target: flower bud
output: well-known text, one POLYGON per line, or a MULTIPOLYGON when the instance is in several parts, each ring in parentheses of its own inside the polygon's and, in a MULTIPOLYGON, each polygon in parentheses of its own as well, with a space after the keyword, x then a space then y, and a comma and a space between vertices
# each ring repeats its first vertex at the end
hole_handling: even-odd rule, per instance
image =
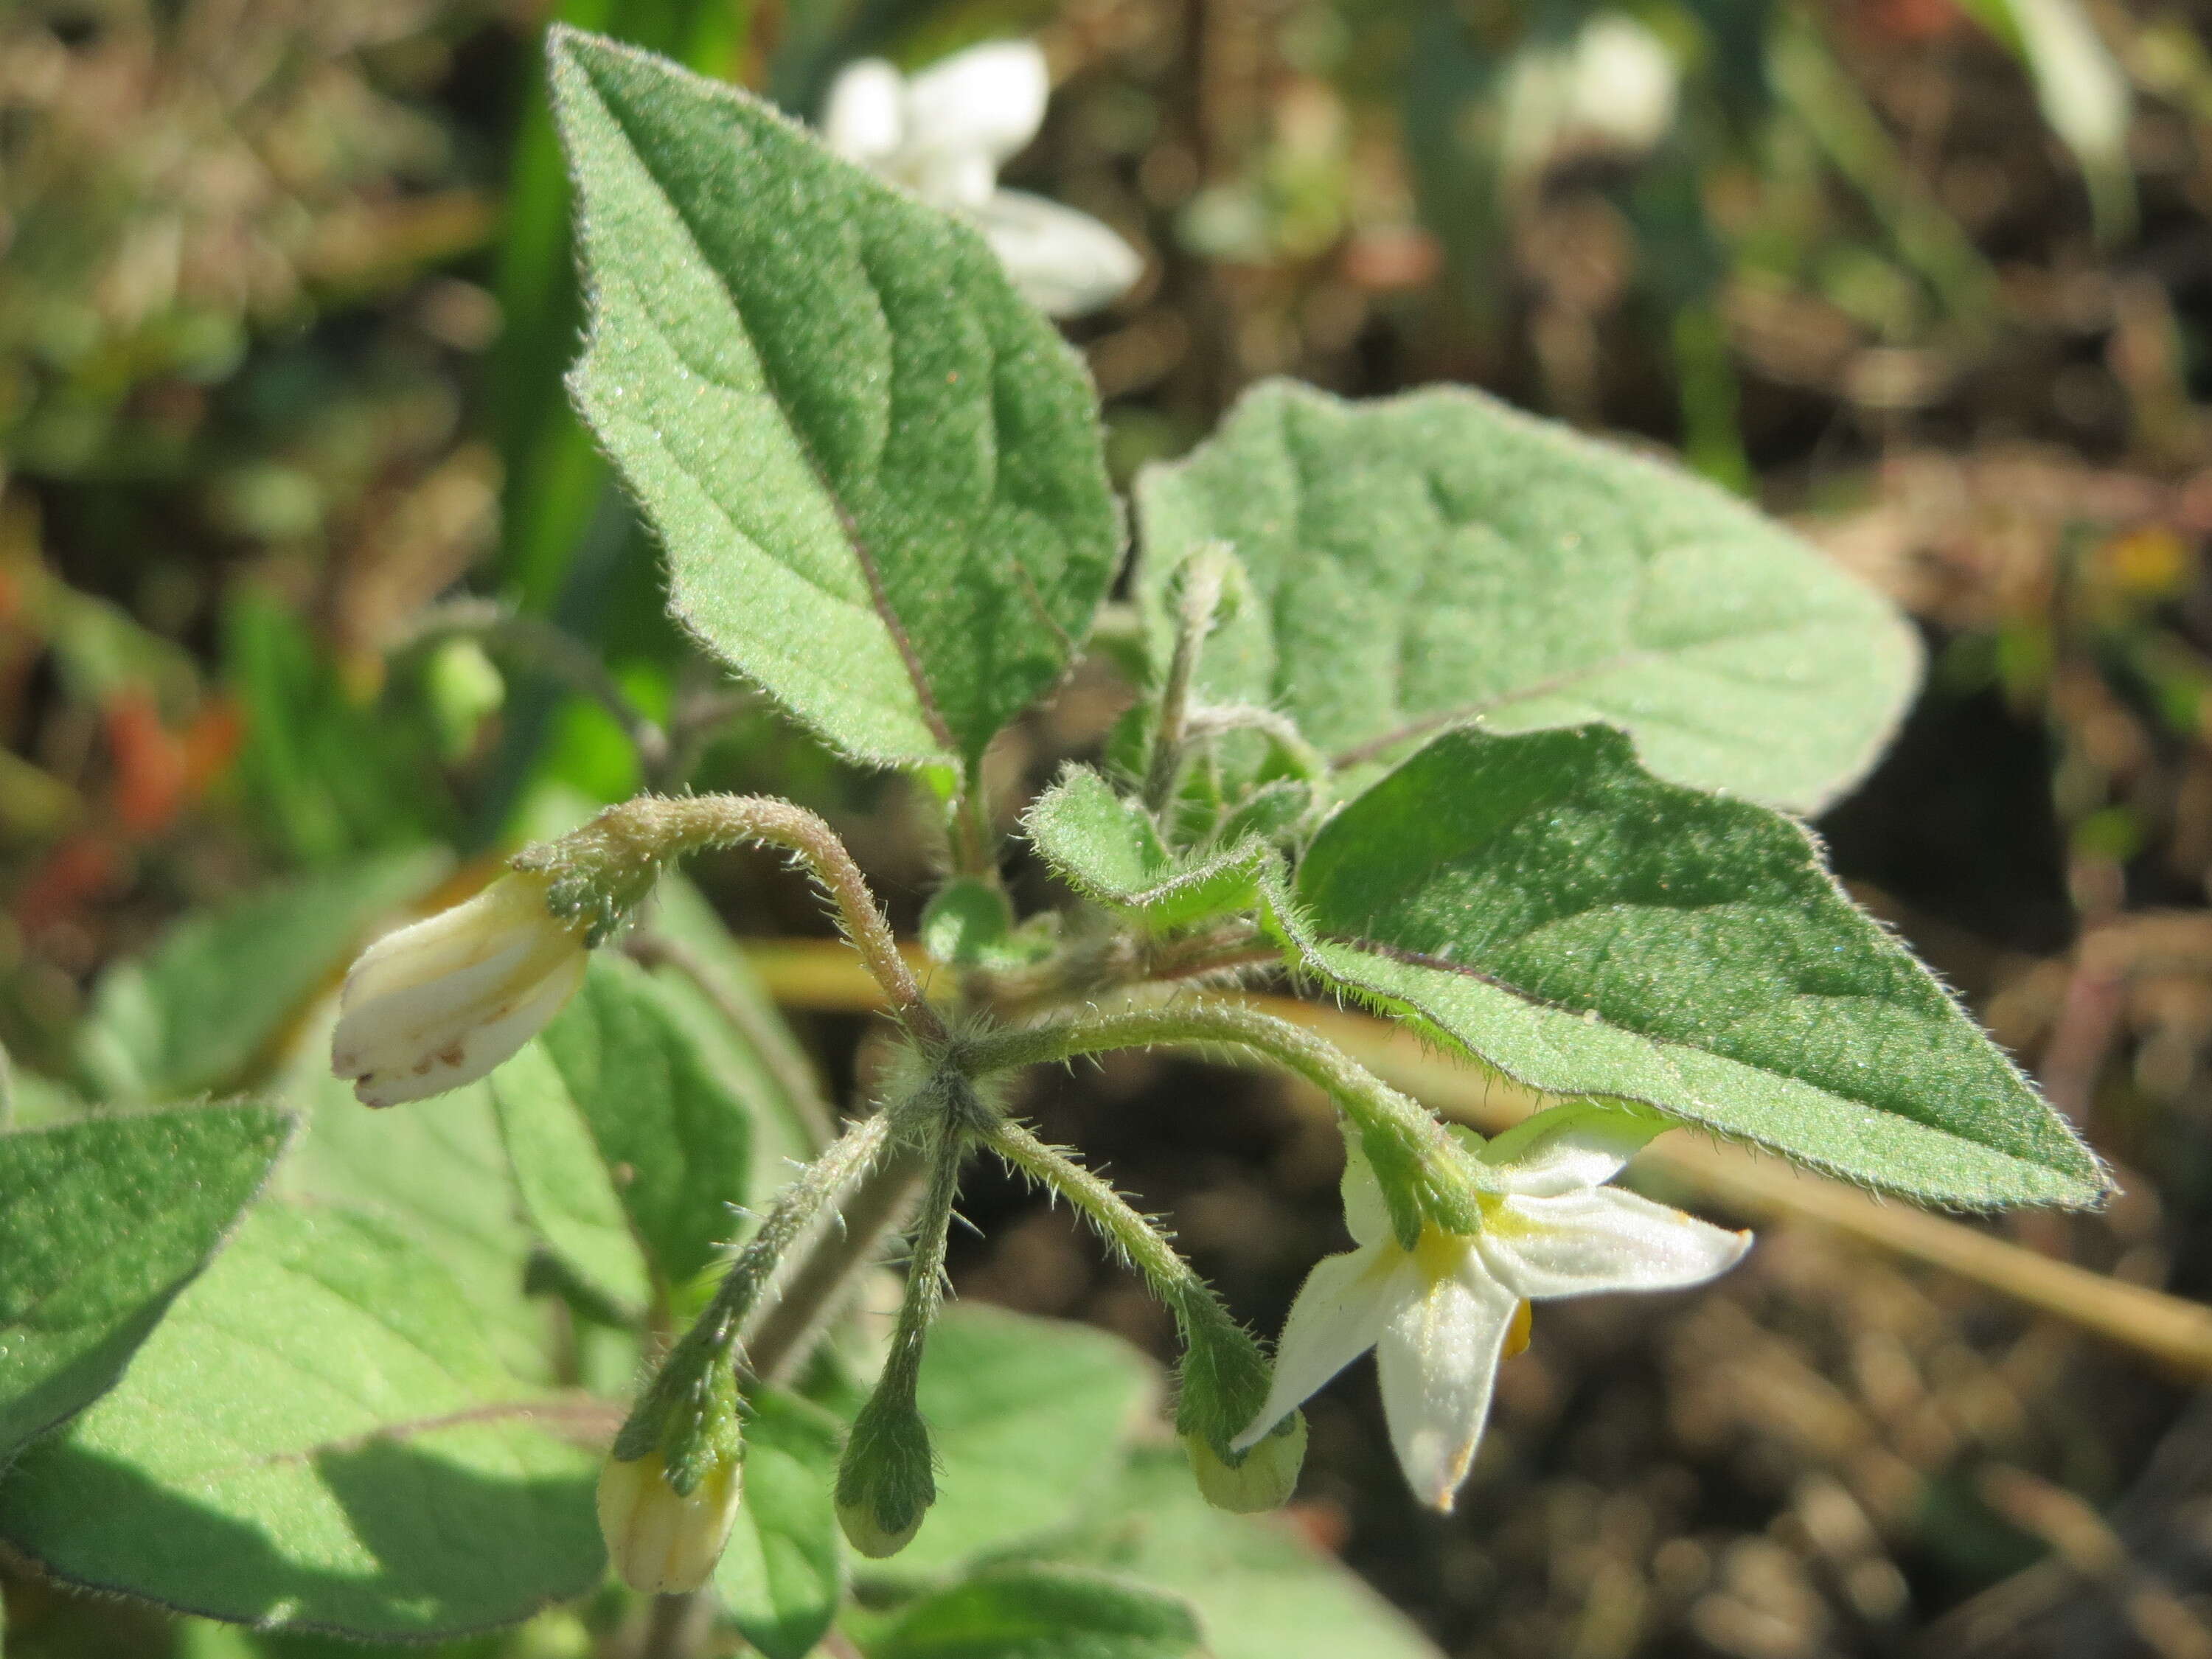
POLYGON ((1210 1505, 1232 1513, 1255 1513, 1273 1510, 1287 1501, 1296 1487, 1307 1444, 1307 1431, 1303 1413, 1293 1412, 1282 1419, 1277 1429, 1247 1450, 1234 1464, 1216 1452, 1203 1437, 1190 1433, 1182 1436, 1200 1494, 1210 1505))
POLYGON ((477 1080, 514 1054, 555 1016, 581 982, 588 959, 583 921, 556 918, 547 908, 549 878, 536 872, 510 872, 465 902, 381 938, 360 956, 344 981, 332 1044, 332 1072, 355 1080, 356 1094, 366 1105, 382 1107, 433 1096, 477 1080))
POLYGON ((840 1465, 836 1489, 837 1517, 848 1540, 863 1556, 880 1559, 896 1554, 912 1540, 935 1498, 933 1458, 927 1428, 909 1395, 895 1387, 879 1387, 856 1419, 840 1465))
POLYGON ((741 1496, 741 1462, 735 1455, 714 1458, 688 1495, 677 1492, 661 1455, 653 1452, 632 1461, 610 1457, 604 1467, 598 1489, 598 1513, 602 1533, 613 1564, 624 1582, 641 1594, 678 1594, 696 1590, 703 1585, 721 1555, 735 1519, 741 1496))

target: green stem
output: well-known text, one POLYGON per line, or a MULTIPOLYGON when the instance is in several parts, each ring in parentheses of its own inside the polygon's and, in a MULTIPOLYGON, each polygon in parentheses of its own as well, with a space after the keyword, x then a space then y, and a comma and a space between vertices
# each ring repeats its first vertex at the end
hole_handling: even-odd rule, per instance
POLYGON ((761 1381, 781 1384, 797 1372, 845 1299, 854 1276, 879 1258, 885 1238, 904 1213, 927 1168, 920 1154, 908 1147, 897 1146, 854 1182, 837 1204, 835 1220, 817 1231, 804 1256, 740 1336, 748 1369, 761 1381))
POLYGON ((949 1230, 957 1198, 959 1175, 967 1149, 967 1131, 948 1122, 940 1125, 927 1158, 927 1180, 911 1231, 912 1243, 904 1295, 878 1388, 911 1398, 917 1383, 927 1334, 942 1304, 949 1230))
POLYGON ((1004 1121, 989 1133, 987 1145, 1009 1165, 1067 1200, 1108 1245, 1142 1273, 1155 1292, 1176 1315, 1188 1340, 1193 1322, 1241 1330, 1210 1285, 1176 1249, 1170 1237, 1132 1205, 1106 1180, 1018 1123, 1004 1121))
POLYGON ((1173 799, 1182 765, 1192 683, 1206 638, 1213 625, 1227 573, 1226 550, 1218 544, 1203 549, 1184 562, 1176 574, 1180 587, 1176 640, 1164 688, 1144 796, 1146 805, 1156 813, 1163 811, 1173 799))
POLYGON ((857 1121, 787 1188, 765 1220, 733 1260, 708 1306, 678 1343, 640 1398, 615 1443, 615 1456, 627 1460, 642 1455, 660 1441, 664 1415, 671 1401, 682 1397, 713 1367, 725 1364, 748 1313, 759 1300, 787 1251, 811 1225, 829 1201, 875 1164, 890 1139, 889 1121, 879 1114, 857 1121))
POLYGON ((1161 1298, 1173 1305, 1191 1293, 1211 1296, 1210 1289, 1158 1227, 1129 1203, 1110 1183, 1062 1151, 1047 1145, 1024 1126, 1003 1121, 990 1134, 987 1144, 1009 1165, 1068 1200, 1109 1245, 1145 1276, 1161 1298))
POLYGON ((567 891, 578 913, 597 908, 608 927, 642 900, 663 865, 699 851, 746 843, 773 846, 797 855, 835 906, 842 931, 885 994, 892 1012, 919 1042, 941 1047, 949 1034, 908 969, 888 921, 851 854, 826 820, 789 802, 769 797, 713 794, 677 797, 643 795, 604 811, 579 830, 516 856, 516 867, 546 871, 554 877, 556 899, 567 891))
POLYGON ((965 1046, 958 1058, 973 1076, 1125 1048, 1163 1045, 1231 1045, 1262 1055, 1328 1092, 1358 1127, 1384 1187, 1401 1240, 1418 1236, 1423 1215, 1456 1231, 1473 1231, 1480 1225, 1472 1183, 1460 1170, 1462 1158, 1443 1125, 1414 1101, 1390 1087, 1323 1039, 1288 1022, 1230 1001, 1179 1001, 1166 1005, 992 1033, 965 1046), (1401 1200, 1392 1175, 1402 1170, 1421 1189, 1401 1200))

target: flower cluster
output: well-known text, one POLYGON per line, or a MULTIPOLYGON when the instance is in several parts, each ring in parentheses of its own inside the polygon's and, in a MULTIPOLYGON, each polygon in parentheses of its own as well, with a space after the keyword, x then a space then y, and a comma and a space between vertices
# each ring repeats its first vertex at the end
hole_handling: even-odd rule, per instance
MULTIPOLYGON (((678 1593, 702 1584, 724 1546, 741 1498, 738 1331, 787 1247, 902 1134, 927 1169, 906 1292, 884 1372, 855 1423, 838 1471, 836 1501, 848 1538, 867 1555, 894 1553, 913 1536, 935 1496, 929 1433, 915 1400, 922 1346, 938 1305, 945 1245, 964 1156, 981 1146, 1065 1194, 1139 1267, 1176 1313, 1187 1345, 1178 1424, 1203 1492, 1223 1507, 1246 1510, 1279 1504, 1294 1486, 1305 1440, 1297 1407, 1361 1352, 1375 1348, 1389 1432, 1407 1478, 1423 1501, 1449 1510, 1485 1428, 1498 1364, 1528 1342, 1533 1301, 1606 1291, 1675 1289, 1710 1280, 1741 1258, 1749 1235, 1728 1231, 1607 1184, 1666 1122, 1655 1115, 1590 1102, 1552 1108, 1464 1158, 1416 1105, 1373 1079, 1329 1073, 1426 1151, 1380 1177, 1352 1133, 1344 1188, 1346 1222, 1358 1248, 1317 1263, 1295 1300, 1273 1364, 1156 1229, 1101 1180, 1003 1117, 976 1089, 994 1067, 1115 1047, 1114 1022, 955 1041, 898 966, 892 978, 910 1002, 911 1075, 877 1119, 863 1119, 793 1183, 732 1262, 712 1304, 660 1367, 617 1442, 599 1487, 600 1521, 619 1572, 641 1592, 678 1593), (1441 1210, 1407 1186, 1435 1182, 1441 1159, 1468 1200, 1441 1210)), ((666 855, 689 847, 752 837, 807 855, 855 934, 897 963, 892 935, 826 827, 784 804, 733 797, 641 801, 516 860, 516 866, 472 899, 377 941, 357 961, 343 990, 332 1065, 371 1106, 421 1098, 483 1077, 550 1022, 582 981, 600 911, 618 921, 666 855)), ((1267 1052, 1288 1053, 1265 1018, 1229 1028, 1267 1052)))

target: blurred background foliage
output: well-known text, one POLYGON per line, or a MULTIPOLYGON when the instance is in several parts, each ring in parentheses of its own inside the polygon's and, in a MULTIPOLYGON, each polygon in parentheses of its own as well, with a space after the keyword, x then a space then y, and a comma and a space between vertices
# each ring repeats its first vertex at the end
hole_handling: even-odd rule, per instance
MULTIPOLYGON (((718 678, 662 618, 652 550, 559 394, 578 326, 562 173, 540 89, 539 34, 553 15, 647 45, 811 114, 838 64, 872 52, 913 65, 981 38, 1037 33, 1060 82, 1048 129, 1010 177, 1108 220, 1148 255, 1141 286, 1076 331, 1105 399, 1117 472, 1183 451, 1255 377, 1289 373, 1354 395, 1454 380, 1653 446, 1787 514, 1919 619, 1933 649, 1930 682, 1893 757, 1820 826, 1854 887, 1944 971, 2122 1170, 2128 1194, 2103 1216, 2006 1224, 2033 1249, 2194 1296, 2212 1290, 2212 13, 2183 0, 9 0, 0 21, 0 1041, 28 1067, 61 1076, 97 975, 191 906, 282 874, 437 842, 478 856, 652 781, 781 789, 831 815, 910 921, 933 853, 906 785, 850 772, 718 678), (422 620, 456 589, 550 620, 605 655, 612 697, 562 692, 523 628, 479 637, 422 620), (609 702, 669 738, 648 778, 609 702)), ((1370 1382, 1356 1373, 1316 1401, 1301 1525, 1364 1571, 1455 1653, 1486 1656, 2212 1655, 2212 1411, 2175 1380, 1948 1281, 1807 1231, 1782 1231, 1718 1288, 1667 1304, 1561 1308, 1503 1376, 1498 1421, 1455 1520, 1417 1513, 1390 1473, 1370 1382)), ((1104 1159, 1264 1329, 1334 1235, 1334 1136, 1283 1087, 1123 1056, 1033 1101, 1045 1130, 1104 1159)), ((986 1182, 954 1265, 964 1294, 1096 1321, 1164 1352, 1164 1316, 1054 1212, 986 1182)), ((229 1654, 213 1628, 175 1631, 11 1579, 12 1651, 229 1654)), ((1096 749, 1129 694, 1095 665, 994 757, 1010 780, 1096 749)), ((730 857, 707 874, 741 933, 819 933, 809 901, 763 860, 730 857)), ((832 1074, 849 1078, 857 1020, 824 1016, 810 1030, 832 1074)))

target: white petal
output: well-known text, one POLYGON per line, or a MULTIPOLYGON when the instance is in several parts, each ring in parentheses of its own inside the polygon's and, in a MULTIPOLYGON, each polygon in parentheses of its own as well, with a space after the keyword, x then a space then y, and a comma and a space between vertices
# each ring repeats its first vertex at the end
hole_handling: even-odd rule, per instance
POLYGON ((1258 1416, 1231 1443, 1233 1450, 1248 1450, 1281 1419, 1370 1346, 1400 1302, 1419 1292, 1419 1279, 1408 1258, 1393 1247, 1328 1256, 1316 1265, 1294 1300, 1279 1342, 1267 1401, 1258 1416))
POLYGON ((351 1075, 358 1065, 374 1065, 396 1052, 440 1048, 478 1022, 517 986, 533 983, 558 953, 544 951, 541 939, 532 932, 481 936, 471 943, 497 947, 495 953, 466 962, 439 940, 435 950, 420 947, 405 938, 410 930, 375 945, 358 961, 340 990, 340 1018, 333 1035, 333 1065, 338 1075, 351 1075), (397 939, 399 950, 380 957, 375 953, 397 939))
POLYGON ((1601 1186, 1613 1177, 1637 1152, 1668 1126, 1664 1121, 1595 1104, 1580 1103, 1543 1109, 1489 1143, 1483 1150, 1483 1161, 1496 1165, 1503 1187, 1510 1193, 1547 1197, 1601 1186))
POLYGON ((1705 1283, 1733 1266, 1750 1246, 1750 1233, 1729 1231, 1624 1190, 1606 1188, 1554 1197, 1513 1197, 1492 1211, 1475 1246, 1498 1279, 1521 1297, 1536 1299, 1614 1291, 1673 1289, 1705 1283))
POLYGON ((356 1096, 368 1106, 386 1107, 434 1096, 478 1080, 513 1055, 556 1016, 584 981, 589 955, 579 950, 561 958, 547 976, 526 988, 513 1004, 486 1022, 473 1024, 404 1068, 374 1071, 358 1076, 355 1086, 356 1096))
POLYGON ((884 60, 872 58, 855 62, 841 71, 830 88, 821 125, 823 141, 836 154, 865 165, 879 164, 898 151, 905 135, 904 82, 897 70, 884 60))
POLYGON ((914 147, 937 152, 972 152, 986 157, 994 167, 1025 147, 1042 126, 1049 94, 1049 75, 1043 52, 1030 40, 989 42, 952 55, 915 76, 906 87, 907 142, 914 147))
POLYGON ((1403 1473, 1419 1498, 1440 1511, 1449 1512, 1474 1455, 1487 1417, 1497 1367, 1520 1298, 1492 1279, 1470 1256, 1463 1272, 1440 1275, 1428 1285, 1425 1296, 1396 1311, 1376 1343, 1378 1372, 1388 1425, 1403 1473))
POLYGON ((933 206, 979 216, 988 206, 996 190, 996 164, 988 155, 972 150, 914 151, 902 157, 894 174, 933 206))
POLYGON ((1583 27, 1573 49, 1569 97, 1571 123, 1627 153, 1642 153, 1659 143, 1674 121, 1679 76, 1673 58, 1660 39, 1639 21, 1618 12, 1591 18, 1583 27))
POLYGON ((1143 258, 1108 226, 1073 210, 1024 192, 999 190, 976 215, 979 224, 1019 289, 1049 314, 1060 319, 1101 309, 1129 289, 1144 272, 1143 258))

